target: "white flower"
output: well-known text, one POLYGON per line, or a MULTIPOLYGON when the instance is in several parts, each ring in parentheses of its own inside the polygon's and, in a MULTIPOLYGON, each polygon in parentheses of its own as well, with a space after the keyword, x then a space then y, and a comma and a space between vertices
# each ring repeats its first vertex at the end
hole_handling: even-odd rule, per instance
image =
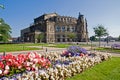
POLYGON ((61 65, 59 64, 56 65, 57 68, 61 68, 61 65))
POLYGON ((2 74, 2 70, 0 70, 0 74, 2 74))
POLYGON ((39 72, 42 76, 43 75, 47 73, 43 70, 39 70, 39 72))
POLYGON ((33 62, 38 63, 38 59, 34 58, 36 59, 33 59, 33 62))
POLYGON ((35 64, 33 64, 32 67, 35 68, 35 64))
POLYGON ((28 66, 33 65, 33 62, 27 62, 26 66, 27 65, 28 66))
POLYGON ((10 69, 8 65, 6 65, 5 68, 7 70, 9 70, 10 69))

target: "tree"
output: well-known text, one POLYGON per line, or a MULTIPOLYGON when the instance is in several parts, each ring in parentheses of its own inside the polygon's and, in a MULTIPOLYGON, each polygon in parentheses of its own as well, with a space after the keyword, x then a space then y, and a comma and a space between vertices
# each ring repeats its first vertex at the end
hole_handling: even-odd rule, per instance
POLYGON ((37 41, 41 43, 44 38, 44 33, 40 33, 37 38, 39 40, 37 41))
POLYGON ((11 37, 10 32, 11 34, 11 29, 9 25, 5 23, 3 19, 1 17, 0 20, 0 41, 4 42, 8 42, 8 39, 11 37))
POLYGON ((77 35, 73 33, 69 33, 71 34, 68 34, 68 36, 70 39, 74 39, 76 36, 77 35))
POLYGON ((0 3, 0 8, 4 9, 4 5, 1 5, 0 3))
POLYGON ((102 37, 108 35, 107 30, 108 29, 105 29, 103 25, 99 25, 93 28, 95 33, 95 37, 96 35, 99 39, 99 46, 100 48, 100 44, 101 40, 100 42, 101 38, 102 37))
POLYGON ((91 36, 90 39, 92 41, 96 41, 97 40, 96 36, 91 36))
POLYGON ((120 36, 119 34, 118 41, 120 41, 120 36))

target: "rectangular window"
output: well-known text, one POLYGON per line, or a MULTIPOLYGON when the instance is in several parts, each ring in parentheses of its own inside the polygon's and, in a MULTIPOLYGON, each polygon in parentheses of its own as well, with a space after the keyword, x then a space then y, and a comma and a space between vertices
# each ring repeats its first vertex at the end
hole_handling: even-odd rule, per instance
POLYGON ((71 28, 73 33, 74 31, 75 33, 75 28, 74 27, 71 28))
POLYGON ((60 35, 57 35, 58 38, 60 38, 60 35))
POLYGON ((71 28, 67 27, 67 31, 70 31, 70 29, 71 28))
POLYGON ((60 38, 59 39, 58 37, 57 42, 60 42, 60 38))

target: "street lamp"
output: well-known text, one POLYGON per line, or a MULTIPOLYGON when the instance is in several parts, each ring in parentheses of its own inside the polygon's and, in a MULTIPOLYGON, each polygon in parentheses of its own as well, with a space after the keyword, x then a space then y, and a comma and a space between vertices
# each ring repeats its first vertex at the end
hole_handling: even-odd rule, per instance
POLYGON ((109 40, 108 36, 109 38, 109 34, 107 34, 107 39, 106 43, 107 41, 107 45, 108 47, 109 40))
POLYGON ((91 51, 92 49, 92 39, 91 41, 91 51))

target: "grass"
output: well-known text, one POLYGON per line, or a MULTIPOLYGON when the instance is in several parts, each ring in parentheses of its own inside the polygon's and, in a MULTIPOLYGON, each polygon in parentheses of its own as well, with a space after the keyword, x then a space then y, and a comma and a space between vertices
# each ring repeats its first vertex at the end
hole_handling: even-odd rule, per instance
POLYGON ((70 44, 54 44, 54 46, 52 47, 59 48, 66 48, 72 45, 70 44))
POLYGON ((38 50, 39 48, 30 47, 26 46, 29 44, 25 45, 22 44, 21 46, 21 44, 19 45, 20 44, 1 44, 0 47, 0 52, 7 52, 16 51, 20 51, 33 50, 38 50))
POLYGON ((96 48, 96 50, 101 51, 106 51, 104 52, 108 51, 106 52, 116 53, 120 53, 120 49, 114 49, 101 47, 100 48, 96 48))
MULTIPOLYGON (((26 44, 0 44, 0 52, 5 52, 3 51, 7 52, 16 51, 20 51, 33 50, 38 50, 41 48, 29 47, 30 46, 41 46, 42 49, 42 45, 44 47, 49 47, 62 48, 66 48, 73 45, 74 44, 54 44, 40 43, 35 43, 37 44, 32 43, 28 43, 26 44)), ((76 45, 81 47, 86 46, 90 46, 86 44, 78 44, 80 45, 76 45)))
POLYGON ((75 44, 54 44, 52 45, 47 45, 47 47, 51 47, 60 48, 66 48, 70 46, 74 46, 73 45, 82 47, 87 46, 91 46, 87 44, 77 44, 79 45, 75 44))
POLYGON ((66 79, 67 80, 120 80, 120 58, 116 57, 112 57, 114 58, 109 59, 111 60, 105 61, 87 70, 80 74, 74 76, 66 79))

